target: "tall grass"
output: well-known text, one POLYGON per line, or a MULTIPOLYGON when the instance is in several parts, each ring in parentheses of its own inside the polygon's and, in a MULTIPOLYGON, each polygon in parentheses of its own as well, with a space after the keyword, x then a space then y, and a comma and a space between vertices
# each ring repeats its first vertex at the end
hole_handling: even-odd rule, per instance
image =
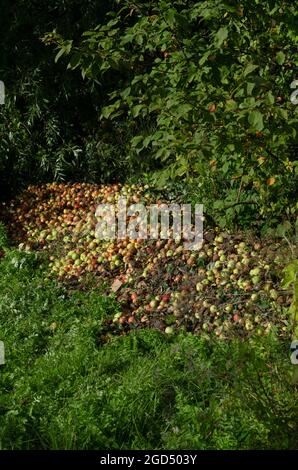
POLYGON ((226 342, 198 337, 185 333, 169 338, 156 330, 136 331, 127 336, 111 336, 106 321, 112 319, 119 307, 113 298, 103 296, 99 290, 71 293, 54 282, 46 279, 42 260, 35 255, 11 251, 0 264, 0 339, 6 343, 6 364, 0 368, 0 444, 2 449, 257 449, 297 448, 298 420, 297 390, 291 384, 288 373, 288 348, 272 336, 253 339, 248 342, 237 340, 226 342))

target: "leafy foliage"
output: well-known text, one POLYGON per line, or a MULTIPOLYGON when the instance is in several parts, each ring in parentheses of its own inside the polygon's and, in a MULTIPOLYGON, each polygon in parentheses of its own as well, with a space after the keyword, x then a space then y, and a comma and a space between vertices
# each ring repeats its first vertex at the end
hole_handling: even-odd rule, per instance
POLYGON ((239 220, 249 223, 255 213, 262 219, 269 218, 272 226, 281 218, 293 219, 296 208, 295 189, 297 182, 297 108, 290 101, 290 87, 297 65, 297 12, 291 1, 281 3, 276 1, 254 2, 218 1, 190 2, 179 0, 163 2, 122 2, 111 12, 109 21, 85 32, 80 42, 74 44, 54 33, 46 36, 45 41, 54 41, 58 46, 56 59, 67 54, 69 59, 68 68, 81 69, 83 77, 99 83, 111 80, 109 98, 101 111, 102 122, 127 122, 132 130, 128 151, 129 159, 147 163, 147 170, 157 170, 154 179, 162 186, 169 180, 184 180, 197 188, 196 199, 206 203, 208 210, 213 211, 221 225, 239 220))
POLYGON ((285 289, 292 288, 293 290, 293 300, 289 312, 291 314, 293 321, 293 328, 294 338, 297 337, 298 339, 298 261, 297 259, 289 263, 284 270, 284 275, 283 284, 282 284, 285 289))
MULTIPOLYGON (((58 180, 104 183, 143 180, 157 183, 156 194, 166 185, 172 201, 204 203, 208 220, 222 226, 276 227, 278 236, 291 239, 297 208, 297 106, 292 94, 297 66, 298 17, 293 2, 272 0, 208 0, 197 2, 190 0, 104 0, 49 0, 44 4, 37 0, 2 1, 0 32, 0 80, 6 84, 6 102, 0 106, 0 199, 8 199, 27 184, 58 180)), ((252 333, 246 341, 233 335, 220 342, 212 335, 173 334, 174 315, 165 319, 167 335, 148 329, 140 330, 137 326, 124 337, 120 320, 126 320, 115 296, 105 296, 90 271, 76 291, 73 277, 68 287, 50 279, 46 250, 39 254, 29 252, 39 240, 29 240, 22 251, 10 250, 5 228, 0 222, 0 339, 5 342, 6 362, 0 369, 0 449, 297 449, 297 381, 293 381, 289 361, 287 320, 282 317, 284 336, 277 338, 275 328, 265 336, 252 333)), ((48 198, 40 210, 35 197, 31 198, 40 224, 35 232, 46 249, 44 237, 39 232, 41 225, 51 244, 61 235, 42 212, 45 208, 62 222, 65 215, 70 225, 91 208, 80 204, 81 191, 73 209, 66 192, 55 201, 48 198)), ((294 334, 297 338, 297 260, 284 269, 284 289, 293 289, 294 297, 289 311, 294 321, 294 334)), ((280 272, 273 261, 261 266, 269 286, 272 304, 283 300, 271 286, 280 272)), ((168 271, 160 278, 153 273, 154 282, 166 289, 173 264, 165 262, 170 251, 164 248, 161 261, 168 271)), ((10 215, 34 229, 24 205, 13 214, 13 203, 4 205, 10 215)), ((224 241, 219 241, 210 255, 222 266, 218 249, 224 241)), ((110 251, 108 258, 111 275, 121 258, 112 260, 110 251)), ((69 269, 61 254, 57 267, 69 269)), ((53 243, 52 268, 59 247, 53 243)), ((287 315, 287 308, 281 307, 277 312, 287 315)), ((94 247, 87 233, 88 249, 94 247)), ((260 305, 268 313, 268 302, 260 305)), ((65 244, 73 239, 65 234, 65 244)), ((155 259, 151 268, 159 267, 155 259)), ((143 297, 142 284, 138 293, 143 297)))
POLYGON ((167 338, 156 330, 138 331, 125 337, 111 337, 105 327, 104 319, 113 317, 119 308, 113 298, 104 298, 99 290, 70 292, 46 279, 42 261, 34 254, 19 253, 11 251, 0 264, 0 337, 6 344, 6 364, 0 368, 0 449, 7 449, 190 449, 295 449, 297 445, 297 388, 291 384, 288 368, 288 347, 272 336, 242 341, 219 342, 188 334, 167 338))
POLYGON ((109 10, 115 2, 87 1, 83 3, 78 1, 66 2, 51 0, 44 5, 35 0, 28 1, 18 0, 14 2, 2 1, 0 37, 2 48, 0 60, 0 80, 4 81, 6 90, 5 104, 0 106, 0 173, 1 199, 7 198, 30 183, 55 180, 110 181, 125 176, 124 164, 120 150, 122 136, 125 126, 115 128, 109 135, 104 128, 98 125, 98 115, 104 87, 98 92, 91 86, 86 86, 77 75, 73 75, 65 70, 64 64, 54 64, 51 50, 46 48, 40 39, 50 28, 77 38, 87 27, 94 26, 95 18, 104 18, 105 11, 109 10), (115 168, 118 172, 116 177, 115 168))
POLYGON ((2 248, 7 248, 9 243, 8 240, 8 238, 4 224, 1 221, 0 223, 0 250, 4 249, 2 248))

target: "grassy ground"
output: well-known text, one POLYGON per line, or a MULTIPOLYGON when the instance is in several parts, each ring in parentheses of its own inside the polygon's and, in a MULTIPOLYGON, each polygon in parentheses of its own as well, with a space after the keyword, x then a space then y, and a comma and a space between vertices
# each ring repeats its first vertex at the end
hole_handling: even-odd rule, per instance
POLYGON ((0 368, 0 448, 5 449, 259 449, 297 448, 298 414, 297 388, 292 385, 289 374, 289 347, 275 338, 274 331, 268 336, 239 340, 222 341, 183 333, 169 337, 158 331, 149 330, 135 331, 126 336, 110 336, 104 321, 114 316, 119 307, 114 299, 103 296, 99 290, 70 292, 45 277, 45 270, 38 255, 10 251, 0 263, 0 338, 6 345, 6 364, 0 368))

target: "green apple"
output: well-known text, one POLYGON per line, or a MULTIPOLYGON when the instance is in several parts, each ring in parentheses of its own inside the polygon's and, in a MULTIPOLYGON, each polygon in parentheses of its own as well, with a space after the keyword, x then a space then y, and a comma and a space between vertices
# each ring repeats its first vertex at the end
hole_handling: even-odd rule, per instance
POLYGON ((270 292, 270 297, 274 300, 276 300, 278 298, 278 294, 276 290, 275 289, 271 289, 270 292))
POLYGON ((165 333, 168 335, 173 335, 174 333, 174 328, 170 326, 169 326, 165 328, 165 333))
POLYGON ((253 277, 258 276, 260 273, 260 268, 255 268, 251 270, 250 271, 250 276, 253 277))
POLYGON ((230 313, 231 313, 233 309, 233 305, 231 304, 227 304, 225 307, 225 312, 230 313))
POLYGON ((257 285, 260 281, 260 277, 258 276, 254 276, 253 275, 252 280, 253 285, 257 285))

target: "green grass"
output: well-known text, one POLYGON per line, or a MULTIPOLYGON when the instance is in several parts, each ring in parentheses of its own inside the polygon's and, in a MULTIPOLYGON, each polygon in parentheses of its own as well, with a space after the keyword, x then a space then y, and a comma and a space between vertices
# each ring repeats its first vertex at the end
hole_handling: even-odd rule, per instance
POLYGON ((110 336, 106 323, 120 309, 114 299, 103 296, 99 290, 67 292, 66 288, 45 278, 45 268, 37 255, 10 251, 0 263, 0 339, 6 343, 6 364, 0 368, 0 449, 253 449, 297 448, 298 420, 297 388, 290 381, 288 344, 283 344, 272 335, 268 337, 260 337, 244 342, 239 339, 227 342, 197 337, 184 333, 170 338, 157 331, 148 330, 136 331, 127 336, 110 336))

